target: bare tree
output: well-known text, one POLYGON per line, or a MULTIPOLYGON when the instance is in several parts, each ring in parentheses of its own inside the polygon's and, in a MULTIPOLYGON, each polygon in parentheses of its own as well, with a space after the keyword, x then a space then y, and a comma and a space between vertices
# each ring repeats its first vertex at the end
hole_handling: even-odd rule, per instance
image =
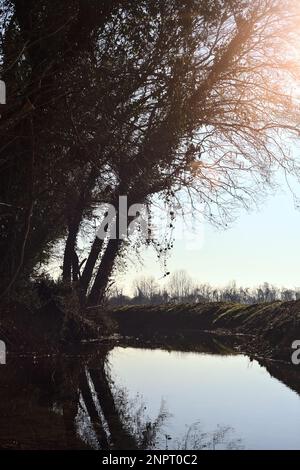
POLYGON ((141 302, 149 303, 153 302, 154 297, 159 294, 159 287, 154 277, 150 276, 147 277, 145 276, 139 278, 134 281, 134 294, 137 299, 141 302))
MULTIPOLYGON (((13 98, 0 124, 1 144, 0 202, 11 206, 0 216, 4 229, 0 236, 1 273, 9 287, 23 269, 28 275, 55 241, 65 236, 63 276, 66 283, 76 289, 83 305, 96 306, 103 299, 119 255, 124 255, 129 241, 118 238, 101 241, 95 237, 84 259, 79 259, 78 240, 102 202, 117 204, 120 195, 128 195, 128 205, 141 202, 150 205, 157 194, 165 201, 176 200, 180 205, 180 196, 184 190, 195 213, 200 212, 212 222, 224 224, 235 217, 237 209, 251 206, 272 182, 272 172, 279 167, 286 173, 298 174, 297 162, 289 155, 288 141, 299 136, 299 98, 296 85, 299 77, 298 43, 299 35, 297 20, 300 7, 293 0, 230 0, 177 0, 133 2, 62 2, 46 0, 37 2, 17 0, 3 3, 13 5, 6 24, 1 47, 1 67, 13 98)), ((149 234, 148 243, 156 243, 149 234)))
POLYGON ((173 299, 177 299, 177 301, 183 301, 184 299, 188 299, 193 289, 193 282, 190 276, 184 270, 180 270, 173 273, 170 277, 167 287, 168 290, 173 299))
MULTIPOLYGON (((283 6, 281 1, 265 1, 219 4, 218 16, 203 14, 203 10, 195 4, 183 7, 187 21, 178 40, 179 46, 167 68, 162 68, 162 60, 134 98, 136 114, 132 125, 127 126, 126 139, 127 149, 122 152, 122 158, 114 168, 121 183, 116 189, 118 195, 125 191, 133 202, 151 201, 151 196, 158 192, 167 200, 186 190, 195 213, 200 210, 209 220, 225 224, 233 218, 238 207, 249 207, 272 181, 272 170, 279 166, 286 172, 297 173, 298 167, 290 157, 285 145, 289 135, 299 136, 298 97, 290 93, 292 81, 297 77, 297 64, 294 60, 296 52, 293 43, 297 33, 293 18, 294 4, 290 2, 283 6)), ((108 257, 104 253, 91 294, 90 303, 97 303, 103 294, 114 264, 113 260, 119 253, 122 243, 109 240, 107 247, 108 257)), ((182 14, 173 3, 166 6, 179 22, 182 14)))

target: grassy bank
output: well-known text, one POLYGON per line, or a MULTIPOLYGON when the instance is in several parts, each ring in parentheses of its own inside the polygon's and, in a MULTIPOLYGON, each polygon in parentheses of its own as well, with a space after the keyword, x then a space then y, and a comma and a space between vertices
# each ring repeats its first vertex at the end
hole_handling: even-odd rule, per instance
POLYGON ((32 309, 18 303, 11 304, 1 309, 0 328, 0 339, 5 340, 8 351, 44 351, 51 352, 61 349, 62 345, 75 347, 84 339, 108 338, 114 333, 137 343, 143 342, 147 347, 163 345, 185 350, 191 349, 196 350, 203 342, 203 334, 212 331, 215 335, 230 338, 229 347, 239 348, 254 356, 290 361, 292 341, 300 338, 300 301, 282 302, 248 305, 229 303, 170 304, 151 306, 126 306, 115 308, 93 310, 92 318, 83 312, 82 315, 71 303, 67 309, 58 308, 57 303, 51 300, 38 308, 32 309))
POLYGON ((175 336, 182 339, 192 337, 194 342, 203 331, 209 331, 224 335, 232 335, 243 339, 246 350, 252 354, 290 361, 292 342, 296 339, 300 339, 300 301, 292 301, 250 305, 223 303, 186 304, 151 306, 125 306, 108 312, 118 324, 120 333, 126 336, 136 336, 148 340, 158 341, 163 336, 175 336))

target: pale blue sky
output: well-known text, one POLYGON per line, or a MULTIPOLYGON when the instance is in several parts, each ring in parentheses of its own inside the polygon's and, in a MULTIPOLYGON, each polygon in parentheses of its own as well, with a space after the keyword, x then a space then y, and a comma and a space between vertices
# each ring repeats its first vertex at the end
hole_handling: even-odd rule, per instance
MULTIPOLYGON (((199 243, 190 244, 183 240, 176 241, 168 263, 169 271, 184 269, 197 281, 201 283, 206 282, 218 286, 225 285, 234 280, 240 285, 253 287, 266 281, 278 286, 295 287, 300 287, 300 211, 296 209, 292 195, 287 187, 283 187, 264 201, 259 210, 254 210, 250 213, 242 212, 234 224, 228 230, 218 230, 206 223, 197 226, 199 243)), ((143 275, 152 275, 160 284, 163 272, 153 253, 152 249, 145 249, 143 255, 143 264, 139 263, 131 253, 129 268, 125 273, 118 276, 118 283, 125 287, 125 293, 131 293, 133 278, 143 275)), ((178 219, 177 224, 183 224, 178 219)))

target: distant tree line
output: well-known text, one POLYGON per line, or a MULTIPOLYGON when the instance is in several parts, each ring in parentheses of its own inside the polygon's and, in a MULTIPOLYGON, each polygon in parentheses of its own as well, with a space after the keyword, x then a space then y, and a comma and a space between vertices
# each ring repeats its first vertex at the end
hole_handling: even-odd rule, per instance
POLYGON ((207 283, 196 284, 192 279, 183 269, 172 274, 169 281, 164 287, 160 287, 153 277, 140 277, 134 281, 134 295, 131 297, 124 295, 122 288, 115 286, 110 290, 109 305, 123 305, 127 304, 136 305, 144 304, 148 305, 152 305, 168 303, 188 303, 211 302, 234 302, 246 304, 250 304, 270 302, 300 300, 300 288, 289 289, 284 287, 280 288, 265 282, 261 285, 252 288, 237 286, 235 280, 224 287, 215 287, 207 283))

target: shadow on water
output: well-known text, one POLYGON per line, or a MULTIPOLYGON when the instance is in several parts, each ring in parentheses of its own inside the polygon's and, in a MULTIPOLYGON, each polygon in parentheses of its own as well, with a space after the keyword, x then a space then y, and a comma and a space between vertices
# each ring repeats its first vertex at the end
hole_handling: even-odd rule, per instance
MULTIPOLYGON (((230 449, 244 448, 241 439, 235 437, 234 429, 229 426, 218 426, 213 432, 204 432, 201 425, 201 416, 196 418, 200 420, 190 424, 185 433, 172 439, 165 431, 165 425, 170 416, 166 403, 162 402, 159 412, 155 418, 149 419, 142 397, 130 398, 126 391, 115 384, 112 379, 107 361, 108 354, 113 347, 94 344, 78 355, 60 355, 48 357, 20 356, 10 357, 6 366, 0 366, 0 449, 141 449, 168 448, 177 449, 212 449, 219 447, 230 449)), ((223 356, 235 354, 229 339, 206 335, 201 343, 193 348, 192 341, 189 347, 180 342, 176 349, 180 351, 190 350, 223 356)), ((276 364, 264 363, 263 365, 274 376, 300 394, 299 380, 293 369, 276 364)), ((165 340, 165 346, 169 351, 176 350, 174 340, 165 340)), ((122 345, 126 348, 132 341, 127 338, 122 345)))

